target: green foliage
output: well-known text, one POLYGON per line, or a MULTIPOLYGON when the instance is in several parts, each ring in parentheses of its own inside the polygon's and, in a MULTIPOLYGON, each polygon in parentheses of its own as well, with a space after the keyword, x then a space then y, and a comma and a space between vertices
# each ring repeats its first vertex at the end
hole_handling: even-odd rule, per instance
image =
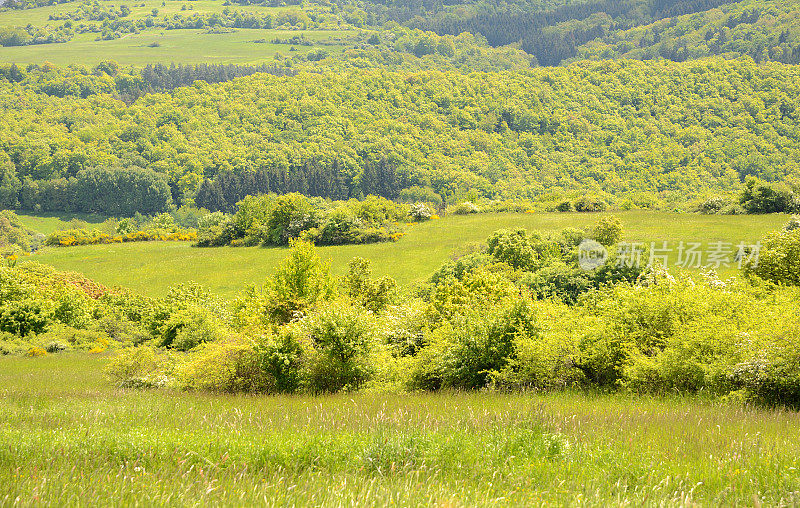
POLYGON ((490 254, 499 261, 507 264, 517 269, 530 270, 534 269, 539 258, 539 254, 534 249, 527 232, 521 228, 515 231, 502 230, 495 232, 487 241, 489 255, 490 254))
MULTIPOLYGON (((480 199, 535 199, 561 187, 555 205, 577 194, 576 209, 597 212, 617 200, 676 205, 708 195, 740 189, 742 179, 751 174, 771 183, 796 179, 797 144, 792 109, 798 80, 793 67, 711 59, 695 63, 663 65, 654 62, 584 63, 564 67, 481 75, 431 71, 417 73, 355 70, 338 72, 302 73, 290 79, 260 74, 225 83, 190 86, 173 95, 145 96, 126 108, 104 93, 90 97, 45 95, 32 84, 0 83, 0 106, 17 112, 0 128, 0 145, 14 168, 5 179, 5 194, 27 209, 96 210, 123 217, 129 209, 160 213, 176 198, 210 209, 232 212, 236 203, 249 194, 297 192, 340 200, 370 194, 393 198, 408 188, 427 202, 438 196, 451 204, 468 200, 483 210, 480 199), (711 109, 715 120, 697 126, 688 120, 711 109), (686 90, 684 98, 660 93, 665 89, 686 90), (418 97, 413 107, 394 97, 418 97), (285 97, 306 98, 287 108, 285 97), (39 134, 53 141, 55 150, 43 144, 39 134), (582 104, 569 113, 563 104, 582 104), (636 107, 653 113, 641 118, 636 107), (252 143, 253 135, 265 142, 252 143), (742 85, 729 90, 732 81, 742 85)), ((285 231, 266 231, 271 242, 287 242, 285 231)))
POLYGON ((745 186, 740 198, 740 203, 748 213, 791 213, 800 211, 800 198, 784 186, 775 185, 760 181, 756 178, 751 176, 745 180, 745 186))
POLYGON ((300 334, 307 347, 306 381, 308 390, 314 393, 335 392, 342 390, 356 390, 369 379, 375 367, 372 362, 371 354, 375 344, 375 327, 374 320, 370 314, 364 313, 362 309, 339 302, 333 302, 324 305, 316 312, 305 318, 300 324, 300 334))
POLYGON ((607 209, 608 205, 604 200, 596 196, 587 195, 583 195, 576 200, 573 205, 576 212, 600 212, 607 209))
POLYGON ((137 346, 123 349, 109 361, 105 368, 105 372, 118 383, 124 386, 143 387, 151 387, 163 385, 165 372, 169 372, 172 364, 171 358, 162 351, 146 346, 137 346))
POLYGON ((370 261, 358 257, 352 259, 349 264, 348 272, 342 279, 342 284, 345 294, 371 312, 379 312, 383 310, 397 298, 397 285, 394 279, 385 276, 378 279, 371 279, 370 261))
POLYGON ((266 311, 267 316, 276 323, 287 323, 317 303, 331 299, 335 293, 335 284, 328 264, 323 263, 311 244, 303 241, 293 241, 291 249, 288 256, 265 286, 267 292, 266 311))
POLYGON ((383 198, 370 196, 363 200, 328 202, 320 198, 310 198, 301 194, 293 193, 279 196, 272 195, 250 196, 239 202, 236 214, 229 220, 223 215, 216 212, 200 223, 199 246, 242 245, 285 245, 296 239, 300 239, 322 245, 334 245, 368 243, 397 240, 402 235, 395 222, 407 218, 408 208, 383 198))
POLYGON ((14 260, 21 255, 27 255, 39 248, 42 243, 42 235, 39 234, 25 227, 14 212, 7 210, 0 210, 0 258, 8 258, 14 256, 14 260))
POLYGON ((800 229, 795 228, 771 233, 761 240, 757 255, 749 252, 744 254, 745 258, 745 272, 777 284, 800 285, 800 229))
POLYGON ((185 388, 192 389, 234 393, 239 392, 248 392, 255 393, 264 392, 272 389, 271 380, 262 369, 259 355, 249 341, 238 339, 232 339, 204 344, 190 353, 175 369, 175 377, 178 383, 185 388))
POLYGON ((621 240, 623 231, 622 224, 619 218, 614 216, 606 216, 598 220, 593 229, 593 239, 597 241, 602 245, 607 246, 613 246, 621 240))

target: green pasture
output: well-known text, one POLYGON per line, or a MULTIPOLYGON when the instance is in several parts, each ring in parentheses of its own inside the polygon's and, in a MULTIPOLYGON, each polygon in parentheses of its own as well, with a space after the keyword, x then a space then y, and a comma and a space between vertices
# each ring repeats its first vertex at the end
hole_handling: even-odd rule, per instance
MULTIPOLYGON (((197 248, 187 243, 169 242, 153 242, 45 249, 30 259, 54 266, 60 270, 76 271, 107 285, 121 285, 152 296, 164 295, 170 285, 191 280, 201 283, 222 296, 231 297, 246 285, 262 283, 286 255, 284 248, 239 247, 197 248)), ((538 213, 534 214, 483 214, 467 216, 452 216, 409 227, 406 236, 393 243, 323 247, 318 248, 322 257, 331 261, 334 273, 343 274, 349 260, 357 256, 370 259, 375 275, 390 275, 402 284, 424 279, 450 257, 467 252, 497 229, 522 227, 530 230, 555 231, 568 227, 588 228, 603 214, 559 213, 538 213)), ((670 263, 677 261, 678 242, 700 242, 706 247, 710 242, 722 241, 737 245, 741 242, 755 242, 769 231, 780 228, 789 219, 782 215, 721 216, 641 211, 616 212, 622 220, 627 241, 667 243, 674 250, 670 256, 670 263)), ((720 273, 725 276, 737 273, 736 267, 720 268, 720 273)))
MULTIPOLYGON (((99 0, 98 4, 119 7, 126 4, 132 11, 124 20, 130 20, 144 19, 150 15, 153 9, 158 9, 157 19, 161 19, 165 16, 171 17, 176 14, 189 16, 193 14, 208 14, 221 11, 226 8, 223 0, 153 0, 135 1, 99 0), (181 10, 184 5, 187 10, 181 10)), ((38 26, 48 25, 55 26, 63 24, 64 20, 50 20, 50 15, 61 15, 77 11, 82 2, 76 1, 54 5, 22 10, 10 10, 0 13, 0 26, 24 26, 31 24, 38 26)), ((237 10, 261 14, 274 13, 289 10, 298 10, 299 6, 291 7, 270 7, 259 5, 234 5, 226 6, 232 10, 237 10)), ((102 22, 84 19, 77 23, 102 25, 102 22)))
POLYGON ((0 357, 0 506, 175 506, 198 505, 249 506, 664 506, 794 506, 799 502, 800 414, 687 399, 565 393, 548 394, 454 393, 395 394, 363 393, 321 397, 289 396, 240 396, 158 390, 118 389, 103 376, 104 357, 63 353, 40 358, 0 357))
POLYGON ((98 225, 105 221, 107 217, 94 214, 59 212, 48 214, 33 215, 23 212, 18 212, 17 215, 23 224, 28 228, 46 235, 60 229, 65 229, 70 227, 70 222, 74 220, 79 220, 87 223, 91 225, 98 225))
MULTIPOLYGON (((293 54, 292 45, 269 43, 276 38, 287 39, 301 34, 312 41, 336 44, 335 40, 346 35, 347 31, 307 30, 277 30, 241 29, 228 33, 207 33, 203 30, 174 30, 150 29, 137 34, 127 34, 121 38, 109 41, 96 41, 97 34, 78 34, 68 43, 35 45, 0 48, 0 63, 17 63, 21 64, 50 62, 62 66, 74 64, 93 65, 105 60, 114 60, 123 65, 143 66, 149 63, 234 63, 241 64, 270 62, 278 52, 286 55, 293 54), (266 43, 254 42, 265 38, 266 43), (157 42, 159 47, 150 47, 157 42)), ((316 47, 295 45, 295 52, 306 53, 316 47)), ((332 53, 341 50, 342 46, 325 45, 325 49, 332 53)))

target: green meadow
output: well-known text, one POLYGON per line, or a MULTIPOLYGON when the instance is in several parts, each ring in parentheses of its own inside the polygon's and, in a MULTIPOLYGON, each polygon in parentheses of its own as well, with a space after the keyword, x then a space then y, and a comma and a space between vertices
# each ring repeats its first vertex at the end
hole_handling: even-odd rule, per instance
MULTIPOLYGON (((196 248, 187 243, 171 242, 134 243, 45 249, 30 259, 54 266, 60 270, 81 272, 103 284, 125 286, 150 296, 163 296, 171 285, 190 280, 203 284, 221 296, 232 297, 247 284, 261 284, 287 253, 284 248, 238 247, 196 248)), ((567 227, 588 228, 600 218, 603 214, 559 213, 507 213, 448 217, 411 226, 404 237, 393 243, 319 247, 320 256, 331 262, 334 273, 343 274, 349 260, 357 256, 370 259, 375 275, 391 275, 402 285, 426 278, 446 260, 475 248, 495 230, 503 228, 525 228, 529 230, 557 231, 567 227)), ((616 212, 623 224, 625 241, 655 243, 660 247, 665 240, 673 251, 670 255, 670 263, 676 263, 679 242, 700 242, 705 246, 712 242, 721 241, 737 245, 741 242, 754 243, 766 233, 786 224, 787 217, 781 214, 734 216, 683 214, 646 211, 616 212)), ((722 276, 735 275, 736 267, 721 267, 719 271, 722 276)), ((24 216, 24 220, 35 230, 35 217, 24 216)))
MULTIPOLYGON (((309 40, 333 43, 345 33, 341 31, 311 31, 243 29, 228 33, 206 33, 202 30, 147 30, 137 34, 129 34, 119 39, 108 41, 95 41, 97 34, 80 34, 67 43, 24 46, 0 48, 0 63, 38 63, 49 62, 63 66, 75 63, 94 66, 101 61, 112 59, 123 65, 142 66, 149 63, 233 63, 244 64, 270 62, 278 51, 287 56, 293 46, 284 44, 260 43, 254 42, 261 39, 269 41, 278 38, 284 39, 303 34, 309 40), (156 42, 159 47, 151 47, 156 42)), ((294 46, 295 52, 306 53, 317 46, 294 46)), ((326 50, 333 52, 341 50, 341 46, 326 46, 326 50)))
POLYGON ((71 220, 77 220, 85 222, 91 226, 98 225, 108 218, 97 214, 73 213, 62 213, 42 214, 32 215, 21 212, 17 214, 25 226, 37 232, 47 235, 58 229, 69 229, 71 220))
MULTIPOLYGON (((76 64, 91 66, 105 60, 114 60, 123 65, 141 66, 158 63, 233 63, 240 64, 261 63, 273 60, 277 52, 286 55, 308 52, 323 43, 330 54, 342 50, 341 40, 352 32, 348 30, 303 30, 290 27, 280 27, 276 29, 236 29, 226 33, 209 33, 201 29, 166 30, 162 27, 150 27, 137 34, 123 34, 121 38, 113 40, 96 40, 100 34, 96 33, 77 34, 67 43, 40 44, 0 48, 0 63, 37 64, 48 62, 61 66, 76 64), (296 36, 302 36, 316 44, 312 46, 270 43, 275 39, 289 39, 296 36)), ((185 2, 173 1, 151 1, 126 3, 132 12, 123 20, 137 20, 146 18, 156 8, 159 19, 179 14, 187 16, 220 12, 226 7, 221 0, 205 0, 185 2)), ((62 4, 31 9, 0 12, 0 28, 19 26, 60 26, 65 21, 48 19, 53 15, 62 15, 75 11, 81 4, 76 1, 62 4)), ((298 10, 298 7, 236 6, 228 7, 234 10, 262 15, 269 13, 276 14, 288 10, 298 10)), ((103 0, 100 5, 119 7, 119 2, 103 0)), ((100 21, 82 20, 76 23, 102 25, 100 21)))
POLYGON ((539 394, 468 393, 404 394, 358 393, 315 398, 303 396, 241 396, 159 390, 118 389, 103 377, 103 356, 64 354, 35 359, 0 357, 0 506, 194 505, 251 506, 610 506, 714 505, 743 506, 793 506, 800 502, 800 473, 798 469, 800 416, 797 412, 763 410, 693 399, 569 393, 539 394))

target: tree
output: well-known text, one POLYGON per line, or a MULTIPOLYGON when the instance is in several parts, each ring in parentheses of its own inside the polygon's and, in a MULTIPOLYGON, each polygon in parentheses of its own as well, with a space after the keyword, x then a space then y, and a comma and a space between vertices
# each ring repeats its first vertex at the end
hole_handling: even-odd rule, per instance
POLYGON ((311 243, 296 240, 291 242, 291 248, 288 256, 281 264, 266 285, 269 294, 266 308, 268 316, 276 323, 286 323, 294 319, 296 313, 302 313, 319 302, 331 299, 335 293, 335 285, 330 272, 329 264, 323 263, 311 243))
POLYGON ((595 225, 593 229, 593 238, 601 244, 605 246, 612 246, 621 240, 623 230, 621 221, 618 217, 611 215, 613 216, 602 217, 595 225))

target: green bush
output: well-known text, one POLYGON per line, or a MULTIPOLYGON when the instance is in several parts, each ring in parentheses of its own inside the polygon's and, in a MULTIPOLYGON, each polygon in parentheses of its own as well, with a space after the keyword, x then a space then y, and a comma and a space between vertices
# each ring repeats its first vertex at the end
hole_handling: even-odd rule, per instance
POLYGON ((105 372, 120 385, 134 387, 162 386, 167 383, 175 361, 164 352, 148 346, 139 346, 124 349, 118 352, 105 367, 105 372))
POLYGON ((612 216, 606 216, 608 217, 603 217, 593 226, 593 239, 606 247, 614 245, 621 240, 623 231, 622 224, 618 217, 612 216))
POLYGON ((385 276, 378 279, 371 279, 370 261, 357 257, 350 261, 347 274, 342 279, 342 285, 345 293, 355 302, 359 303, 372 312, 379 312, 387 307, 397 297, 397 283, 392 278, 385 276))
POLYGON ((330 268, 328 264, 323 263, 311 244, 303 241, 294 241, 289 255, 281 264, 266 285, 268 293, 266 305, 266 313, 275 323, 282 324, 291 321, 297 313, 301 313, 319 302, 332 298, 335 293, 335 284, 330 272, 330 268))
POLYGON ((744 268, 746 273, 755 275, 763 279, 777 284, 800 285, 800 229, 783 230, 771 233, 761 240, 758 256, 747 256, 744 268))
POLYGON ((743 208, 749 213, 792 213, 800 211, 800 199, 793 192, 783 185, 764 182, 750 175, 745 181, 744 189, 740 196, 739 201, 743 208))
POLYGON ((488 253, 500 262, 504 262, 517 269, 531 270, 535 267, 539 258, 539 254, 535 251, 530 237, 525 229, 518 229, 513 231, 503 230, 497 231, 491 235, 487 241, 488 249, 488 253))
POLYGON ((701 203, 698 207, 698 211, 703 214, 715 214, 719 213, 723 208, 729 204, 728 200, 721 196, 712 196, 701 203))
POLYGON ((53 316, 53 312, 49 305, 44 301, 29 297, 23 299, 7 301, 0 304, 0 331, 11 333, 22 337, 43 332, 51 322, 53 316))
POLYGON ((474 308, 469 312, 455 316, 450 323, 434 333, 418 356, 418 363, 411 379, 412 386, 429 389, 448 387, 473 389, 485 387, 496 379, 517 356, 517 343, 522 337, 531 338, 537 335, 536 322, 532 304, 524 299, 516 300, 511 299, 489 307, 474 308))
POLYGON ((534 297, 538 299, 557 298, 567 303, 575 303, 580 295, 593 286, 591 279, 587 273, 579 268, 566 265, 562 262, 556 262, 546 266, 535 272, 528 272, 521 278, 520 283, 529 290, 534 297))
POLYGON ((458 204, 448 210, 449 213, 455 215, 466 215, 478 213, 480 212, 480 208, 471 202, 467 201, 458 204))
POLYGON ((412 205, 411 206, 409 213, 411 219, 417 222, 423 222, 431 219, 433 212, 427 204, 419 202, 412 205))
POLYGON ((291 333, 285 332, 278 335, 267 334, 256 344, 255 348, 259 358, 260 367, 269 381, 269 391, 277 393, 292 393, 300 388, 302 379, 301 371, 303 350, 300 344, 291 333))
POLYGON ((251 341, 239 338, 232 338, 215 342, 204 343, 193 351, 175 367, 175 377, 179 385, 185 388, 192 389, 234 393, 238 392, 267 393, 274 391, 274 381, 262 367, 261 356, 251 341))
POLYGON ((369 379, 375 368, 371 361, 371 354, 375 345, 376 329, 373 317, 361 309, 339 302, 333 302, 325 305, 302 321, 299 328, 306 346, 305 382, 308 390, 315 393, 332 392, 357 389, 369 379))
POLYGON ((584 195, 575 200, 574 205, 573 205, 576 212, 600 212, 604 211, 608 208, 608 204, 602 199, 596 196, 584 195))

